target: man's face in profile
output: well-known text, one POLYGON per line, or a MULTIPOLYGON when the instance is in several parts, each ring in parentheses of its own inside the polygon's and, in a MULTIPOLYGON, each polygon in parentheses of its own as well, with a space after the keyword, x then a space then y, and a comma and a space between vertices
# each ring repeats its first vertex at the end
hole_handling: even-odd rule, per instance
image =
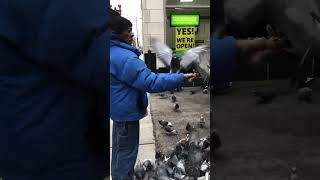
POLYGON ((129 29, 122 32, 120 36, 121 38, 130 44, 132 44, 134 35, 133 34, 131 26, 129 29))
POLYGON ((134 39, 133 40, 134 34, 135 33, 131 32, 129 38, 129 44, 132 44, 134 39))

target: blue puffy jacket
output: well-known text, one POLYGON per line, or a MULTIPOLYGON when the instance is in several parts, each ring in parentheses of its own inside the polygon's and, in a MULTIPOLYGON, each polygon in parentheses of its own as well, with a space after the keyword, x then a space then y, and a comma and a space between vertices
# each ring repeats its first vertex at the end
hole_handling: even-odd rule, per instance
POLYGON ((30 0, 26 1, 14 0, 2 0, 0 4, 0 144, 0 179, 7 180, 75 180, 100 180, 109 173, 109 150, 107 126, 105 121, 107 114, 106 87, 107 61, 109 48, 107 43, 109 36, 107 29, 109 2, 104 0, 89 1, 85 0, 30 0))
POLYGON ((112 37, 110 47, 110 111, 111 119, 115 121, 135 121, 144 117, 148 103, 146 92, 153 93, 171 90, 183 86, 184 82, 184 77, 183 73, 177 74, 160 73, 156 74, 149 70, 144 62, 138 58, 140 54, 138 50, 126 43, 120 41, 112 37), (142 109, 139 109, 137 104, 140 98, 142 98, 142 109))

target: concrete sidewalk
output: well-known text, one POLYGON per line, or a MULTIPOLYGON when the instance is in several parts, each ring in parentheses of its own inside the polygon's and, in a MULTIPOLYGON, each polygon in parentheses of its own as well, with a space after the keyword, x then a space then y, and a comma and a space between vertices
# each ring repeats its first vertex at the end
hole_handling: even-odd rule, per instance
MULTIPOLYGON (((146 159, 150 159, 154 160, 155 158, 155 143, 153 131, 153 125, 151 117, 150 109, 150 105, 149 103, 148 110, 148 115, 144 118, 140 120, 140 130, 139 149, 138 156, 137 160, 141 160, 142 161, 146 159)), ((110 130, 110 159, 111 161, 112 145, 112 127, 113 123, 111 119, 110 122, 111 120, 110 125, 111 123, 110 130)))

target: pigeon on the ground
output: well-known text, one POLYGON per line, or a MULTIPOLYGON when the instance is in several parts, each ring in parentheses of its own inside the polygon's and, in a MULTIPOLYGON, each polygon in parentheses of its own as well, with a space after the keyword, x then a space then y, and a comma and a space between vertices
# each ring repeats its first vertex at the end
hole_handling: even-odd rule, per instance
POLYGON ((206 94, 208 94, 208 89, 203 89, 203 93, 206 94))
POLYGON ((163 127, 169 126, 172 127, 172 123, 164 120, 159 120, 159 124, 163 127))
POLYGON ((200 115, 199 124, 200 128, 204 128, 205 126, 205 120, 203 116, 203 114, 200 115))
POLYGON ((140 161, 139 159, 134 169, 134 173, 137 179, 139 180, 143 180, 144 176, 145 176, 145 172, 144 167, 140 161))
POLYGON ((171 99, 174 104, 177 100, 176 96, 173 95, 171 98, 171 99))
POLYGON ((202 150, 203 150, 209 147, 210 145, 210 141, 205 138, 201 138, 203 139, 200 139, 200 141, 199 145, 202 150))
POLYGON ((186 137, 179 140, 179 143, 185 146, 187 143, 188 145, 189 139, 189 134, 187 134, 186 137))
POLYGON ((163 155, 162 151, 156 151, 155 158, 157 161, 163 161, 164 159, 164 153, 163 155))
POLYGON ((162 99, 167 99, 168 97, 169 96, 163 93, 161 93, 159 95, 161 100, 162 99))
POLYGON ((186 130, 189 132, 193 131, 195 128, 192 126, 191 126, 189 122, 188 122, 186 126, 186 130))
POLYGON ((177 130, 174 129, 169 126, 165 126, 167 127, 164 127, 165 131, 166 131, 167 135, 177 135, 177 130))
POLYGON ((164 162, 159 161, 157 164, 155 172, 155 174, 158 180, 159 179, 163 177, 168 177, 167 167, 164 162))
POLYGON ((295 167, 291 167, 290 172, 291 170, 290 175, 290 180, 299 180, 299 176, 298 172, 297 167, 293 166, 295 167))
POLYGON ((312 89, 308 87, 306 87, 298 89, 298 99, 302 101, 310 102, 312 99, 312 89))
POLYGON ((151 160, 150 159, 146 159, 145 161, 144 159, 143 166, 145 167, 146 171, 149 171, 153 169, 153 164, 151 160))
POLYGON ((202 166, 201 164, 200 170, 205 173, 205 172, 209 171, 210 167, 210 163, 205 160, 204 162, 203 160, 202 166))
POLYGON ((277 94, 275 90, 257 90, 253 89, 252 91, 254 96, 258 97, 259 99, 258 98, 258 103, 267 103, 274 99, 275 98, 277 94))
POLYGON ((175 111, 178 111, 180 106, 178 105, 180 104, 175 103, 173 107, 174 112, 175 111))

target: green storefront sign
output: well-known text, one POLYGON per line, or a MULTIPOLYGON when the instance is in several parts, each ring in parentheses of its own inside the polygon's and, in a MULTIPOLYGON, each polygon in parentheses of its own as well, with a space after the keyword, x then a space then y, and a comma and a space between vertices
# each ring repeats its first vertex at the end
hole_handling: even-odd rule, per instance
POLYGON ((199 26, 199 15, 171 15, 171 26, 178 27, 180 27, 185 26, 183 27, 190 26, 188 27, 193 26, 199 26))

